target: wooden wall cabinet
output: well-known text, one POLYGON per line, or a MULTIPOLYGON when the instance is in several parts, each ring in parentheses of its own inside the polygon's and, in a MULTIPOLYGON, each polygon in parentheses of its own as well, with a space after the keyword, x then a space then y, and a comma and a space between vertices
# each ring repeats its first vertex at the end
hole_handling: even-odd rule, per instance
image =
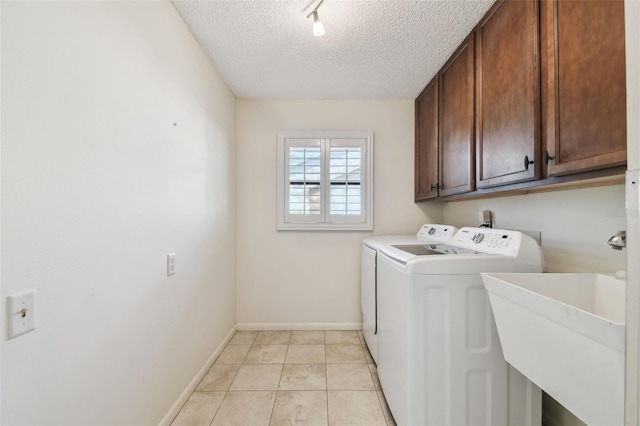
POLYGON ((548 176, 557 176, 626 164, 626 72, 625 59, 624 0, 541 0, 542 93, 544 126, 546 171, 548 176))
POLYGON ((624 24, 624 0, 498 0, 423 92, 416 101, 416 160, 415 201, 431 199, 444 200, 487 195, 502 191, 525 190, 546 185, 571 183, 590 178, 605 178, 622 174, 626 161, 626 78, 624 24))
POLYGON ((539 81, 540 77, 539 62, 539 12, 537 0, 497 1, 476 27, 476 184, 479 189, 541 178, 540 155, 540 96, 539 81))
POLYGON ((437 197, 439 188, 438 163, 438 98, 438 75, 436 75, 415 101, 415 123, 416 127, 415 140, 415 201, 425 200, 437 197))
POLYGON ((475 109, 474 100, 474 34, 472 33, 462 44, 444 66, 439 74, 439 195, 444 196, 459 194, 475 190, 475 161, 474 138, 475 109))

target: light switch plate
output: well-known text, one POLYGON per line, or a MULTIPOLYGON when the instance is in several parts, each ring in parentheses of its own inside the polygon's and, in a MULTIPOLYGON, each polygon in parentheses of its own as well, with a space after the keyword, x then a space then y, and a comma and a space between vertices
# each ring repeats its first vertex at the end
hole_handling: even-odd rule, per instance
POLYGON ((24 292, 14 294, 7 297, 8 301, 8 338, 10 339, 31 331, 35 329, 35 298, 36 290, 32 289, 24 292))

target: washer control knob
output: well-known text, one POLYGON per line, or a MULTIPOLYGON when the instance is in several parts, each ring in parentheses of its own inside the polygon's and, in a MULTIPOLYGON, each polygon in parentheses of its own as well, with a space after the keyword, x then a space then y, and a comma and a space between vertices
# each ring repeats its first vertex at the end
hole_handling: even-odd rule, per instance
POLYGON ((483 241, 485 235, 482 233, 478 233, 473 236, 472 241, 477 244, 483 241))
POLYGON ((430 228, 428 232, 429 235, 431 235, 435 234, 436 230, 436 228, 430 228))

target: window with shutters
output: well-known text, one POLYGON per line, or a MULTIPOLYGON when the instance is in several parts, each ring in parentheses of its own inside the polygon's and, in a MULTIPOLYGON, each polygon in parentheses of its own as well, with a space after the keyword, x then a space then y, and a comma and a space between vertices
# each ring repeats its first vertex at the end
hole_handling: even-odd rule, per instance
POLYGON ((372 132, 278 132, 278 169, 277 226, 279 230, 373 230, 372 199, 372 132))

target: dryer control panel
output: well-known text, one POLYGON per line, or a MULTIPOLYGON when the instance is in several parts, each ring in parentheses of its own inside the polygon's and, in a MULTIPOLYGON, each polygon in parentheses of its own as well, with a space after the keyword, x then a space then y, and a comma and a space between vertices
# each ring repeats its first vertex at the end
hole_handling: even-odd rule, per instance
POLYGON ((416 234, 418 241, 431 241, 446 242, 451 240, 454 236, 458 230, 458 228, 449 225, 431 224, 424 224, 416 234))
POLYGON ((522 234, 517 231, 486 228, 473 228, 465 227, 458 231, 450 242, 452 244, 479 252, 490 254, 517 254, 520 248, 522 234))

